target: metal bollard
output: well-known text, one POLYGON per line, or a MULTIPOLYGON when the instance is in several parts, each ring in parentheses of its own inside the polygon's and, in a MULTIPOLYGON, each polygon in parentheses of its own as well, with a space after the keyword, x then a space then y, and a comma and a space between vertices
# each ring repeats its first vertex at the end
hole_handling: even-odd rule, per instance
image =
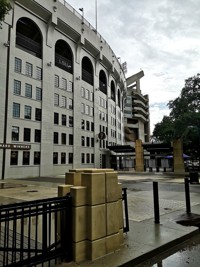
POLYGON ((154 180, 153 185, 153 189, 154 205, 154 215, 155 221, 153 221, 157 224, 161 223, 160 222, 159 206, 159 202, 158 187, 158 182, 155 182, 154 180))
POLYGON ((188 214, 191 213, 190 197, 189 184, 190 180, 189 182, 189 178, 185 178, 185 192, 186 206, 186 211, 188 214))

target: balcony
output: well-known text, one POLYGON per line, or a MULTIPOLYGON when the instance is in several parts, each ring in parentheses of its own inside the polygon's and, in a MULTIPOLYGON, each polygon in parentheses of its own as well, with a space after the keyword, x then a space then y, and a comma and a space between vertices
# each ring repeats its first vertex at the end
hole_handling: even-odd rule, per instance
POLYGON ((17 31, 16 40, 16 45, 20 47, 21 49, 31 53, 32 54, 39 58, 43 57, 42 56, 42 47, 40 43, 36 42, 32 39, 29 38, 18 32, 17 31))
POLYGON ((73 72, 73 62, 70 60, 56 53, 55 56, 55 65, 60 68, 72 74, 73 72))

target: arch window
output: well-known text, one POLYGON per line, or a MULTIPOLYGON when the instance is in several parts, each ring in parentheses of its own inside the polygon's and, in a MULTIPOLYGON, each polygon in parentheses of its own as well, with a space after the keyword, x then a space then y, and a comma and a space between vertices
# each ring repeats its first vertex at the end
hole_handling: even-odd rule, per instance
POLYGON ((111 81, 111 99, 114 101, 116 101, 115 92, 115 86, 114 81, 111 81))
POLYGON ((99 87, 100 91, 101 91, 105 94, 107 95, 107 80, 105 72, 102 70, 101 69, 99 76, 99 87))
POLYGON ((93 85, 94 80, 93 75, 93 67, 91 62, 89 58, 85 57, 82 60, 82 80, 83 80, 88 83, 92 85, 93 85))
POLYGON ((42 58, 42 36, 38 26, 33 21, 28 18, 22 17, 24 18, 20 18, 17 22, 16 31, 16 46, 21 49, 29 53, 30 53, 39 58, 42 58))
POLYGON ((118 91, 118 105, 121 109, 121 94, 119 88, 118 91))
POLYGON ((72 51, 70 47, 66 42, 62 40, 58 40, 56 43, 55 48, 55 66, 56 66, 72 74, 73 72, 73 56, 72 51))

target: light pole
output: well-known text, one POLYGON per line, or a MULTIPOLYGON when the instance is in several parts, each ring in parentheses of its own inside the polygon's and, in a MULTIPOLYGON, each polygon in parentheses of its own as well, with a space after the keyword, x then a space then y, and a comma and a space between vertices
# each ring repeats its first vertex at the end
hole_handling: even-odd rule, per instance
POLYGON ((96 28, 96 33, 97 31, 97 14, 98 16, 97 11, 97 0, 95 0, 95 14, 96 28))

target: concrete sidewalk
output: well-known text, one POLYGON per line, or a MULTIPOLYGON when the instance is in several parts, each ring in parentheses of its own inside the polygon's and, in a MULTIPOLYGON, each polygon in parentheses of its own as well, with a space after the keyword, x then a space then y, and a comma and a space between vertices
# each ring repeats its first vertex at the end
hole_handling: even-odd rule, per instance
MULTIPOLYGON (((97 267, 103 266, 107 267, 126 266, 133 266, 168 249, 189 238, 193 235, 199 234, 199 228, 190 226, 186 227, 176 223, 178 217, 186 213, 184 198, 179 196, 173 192, 165 192, 161 193, 160 206, 160 223, 155 225, 154 220, 152 192, 142 191, 138 192, 128 191, 129 220, 130 230, 128 233, 124 235, 124 244, 121 249, 105 256, 94 261, 88 261, 78 264, 73 262, 69 263, 61 263, 58 267, 73 267, 77 266, 82 267, 86 267, 90 266, 97 267)), ((4 189, 0 189, 0 203, 3 204, 30 200, 57 196, 57 185, 64 183, 64 174, 56 177, 44 177, 18 180, 6 179, 4 182, 4 189)), ((152 174, 154 173, 138 174, 124 173, 119 175, 119 180, 121 181, 126 180, 134 182, 156 180, 168 183, 184 183, 184 176, 178 176, 168 175, 164 173, 152 174)), ((200 214, 200 194, 195 194, 194 197, 191 193, 191 201, 192 213, 200 214)))

